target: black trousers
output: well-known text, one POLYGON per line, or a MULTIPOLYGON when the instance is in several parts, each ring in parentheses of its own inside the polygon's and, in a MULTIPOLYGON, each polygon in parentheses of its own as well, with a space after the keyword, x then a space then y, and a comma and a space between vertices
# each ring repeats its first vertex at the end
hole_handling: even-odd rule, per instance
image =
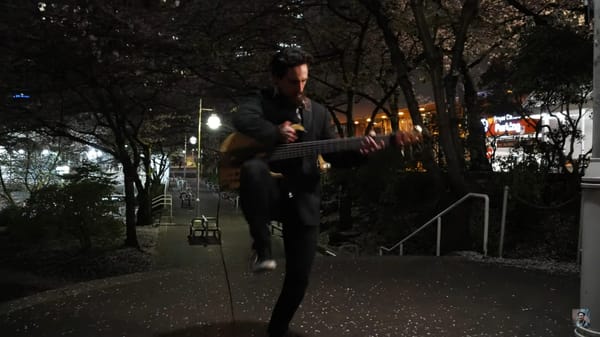
POLYGON ((284 183, 271 176, 267 163, 260 159, 252 159, 245 162, 242 167, 240 179, 240 199, 242 210, 250 228, 250 233, 254 241, 253 246, 257 251, 263 249, 270 249, 270 234, 268 224, 270 220, 277 219, 282 221, 284 246, 286 262, 285 267, 285 277, 281 292, 273 310, 268 329, 269 337, 279 337, 285 334, 291 321, 305 294, 316 252, 319 230, 318 224, 307 224, 301 223, 293 198, 285 187, 284 183))

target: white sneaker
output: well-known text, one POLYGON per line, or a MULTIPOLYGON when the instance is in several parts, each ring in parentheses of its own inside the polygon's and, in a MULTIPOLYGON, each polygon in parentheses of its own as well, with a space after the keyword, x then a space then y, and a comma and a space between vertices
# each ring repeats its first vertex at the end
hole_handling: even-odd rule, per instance
POLYGON ((272 271, 272 270, 276 269, 277 265, 276 261, 272 259, 268 258, 260 260, 257 255, 258 254, 254 253, 251 262, 252 260, 251 268, 252 272, 256 273, 268 271, 272 271))
POLYGON ((256 273, 260 272, 269 271, 276 269, 277 265, 275 260, 271 259, 267 259, 262 261, 257 261, 253 264, 252 269, 252 271, 256 273))

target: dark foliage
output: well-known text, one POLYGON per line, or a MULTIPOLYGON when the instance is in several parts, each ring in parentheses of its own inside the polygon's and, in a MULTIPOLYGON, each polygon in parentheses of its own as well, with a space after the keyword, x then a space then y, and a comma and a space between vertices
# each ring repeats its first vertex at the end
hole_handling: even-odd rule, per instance
POLYGON ((50 185, 33 192, 24 207, 13 207, 3 210, 0 216, 8 226, 9 234, 12 240, 25 244, 47 245, 53 242, 68 242, 76 239, 81 251, 89 251, 92 247, 94 241, 112 241, 120 237, 122 223, 113 216, 116 212, 116 206, 110 197, 114 188, 109 178, 98 174, 92 167, 83 167, 69 178, 70 182, 64 185, 50 185))
MULTIPOLYGON (((379 160, 389 163, 384 165, 373 163, 356 170, 329 174, 324 187, 323 208, 325 222, 323 228, 328 232, 331 245, 336 246, 346 243, 358 244, 362 254, 377 254, 379 246, 390 247, 423 225, 456 200, 443 188, 445 182, 436 182, 428 172, 404 172, 397 165, 395 174, 383 175, 381 171, 390 170, 392 166, 390 157, 384 155, 379 160), (352 207, 352 214, 350 227, 339 214, 341 184, 346 188, 352 207)), ((505 186, 509 187, 503 257, 551 259, 561 261, 574 261, 576 257, 580 204, 579 181, 575 175, 541 174, 538 167, 523 165, 508 173, 481 172, 468 174, 468 179, 474 183, 473 189, 488 195, 490 200, 488 252, 491 256, 496 256, 499 248, 503 195, 505 186)), ((450 236, 464 234, 456 232, 456 224, 469 223, 469 233, 463 249, 482 251, 483 235, 483 204, 481 200, 473 199, 442 217, 442 254, 452 253, 453 249, 444 249, 444 241, 450 236)), ((435 222, 407 242, 404 248, 405 254, 416 255, 421 254, 430 255, 435 253, 435 222)))

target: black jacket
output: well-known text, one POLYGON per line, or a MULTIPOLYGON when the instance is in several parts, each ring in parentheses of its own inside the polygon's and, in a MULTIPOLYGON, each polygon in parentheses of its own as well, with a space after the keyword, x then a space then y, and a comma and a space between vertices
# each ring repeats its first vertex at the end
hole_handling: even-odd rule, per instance
MULTIPOLYGON (((278 125, 286 121, 294 123, 301 123, 306 131, 300 134, 299 141, 305 141, 322 140, 335 138, 331 125, 329 112, 324 106, 311 100, 305 107, 300 117, 297 112, 298 106, 283 97, 276 95, 272 89, 266 89, 243 97, 233 119, 234 125, 238 131, 257 140, 267 148, 273 148, 279 144, 279 134, 278 125)), ((269 163, 273 170, 284 175, 284 186, 293 196, 293 203, 302 223, 306 225, 319 225, 320 195, 320 172, 317 163, 317 153, 301 158, 269 163)), ((352 153, 324 155, 324 158, 334 166, 355 162, 360 156, 357 151, 352 153)))

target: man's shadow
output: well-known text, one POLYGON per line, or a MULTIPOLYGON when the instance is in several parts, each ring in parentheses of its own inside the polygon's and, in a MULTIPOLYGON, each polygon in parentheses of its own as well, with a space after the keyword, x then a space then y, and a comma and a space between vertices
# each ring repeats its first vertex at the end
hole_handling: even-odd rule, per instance
MULTIPOLYGON (((240 322, 228 322, 208 323, 204 325, 199 325, 173 331, 158 333, 155 337, 267 337, 267 323, 263 322, 249 321, 242 321, 240 322)), ((302 334, 292 331, 291 330, 293 336, 302 337, 309 337, 308 335, 302 334)))

